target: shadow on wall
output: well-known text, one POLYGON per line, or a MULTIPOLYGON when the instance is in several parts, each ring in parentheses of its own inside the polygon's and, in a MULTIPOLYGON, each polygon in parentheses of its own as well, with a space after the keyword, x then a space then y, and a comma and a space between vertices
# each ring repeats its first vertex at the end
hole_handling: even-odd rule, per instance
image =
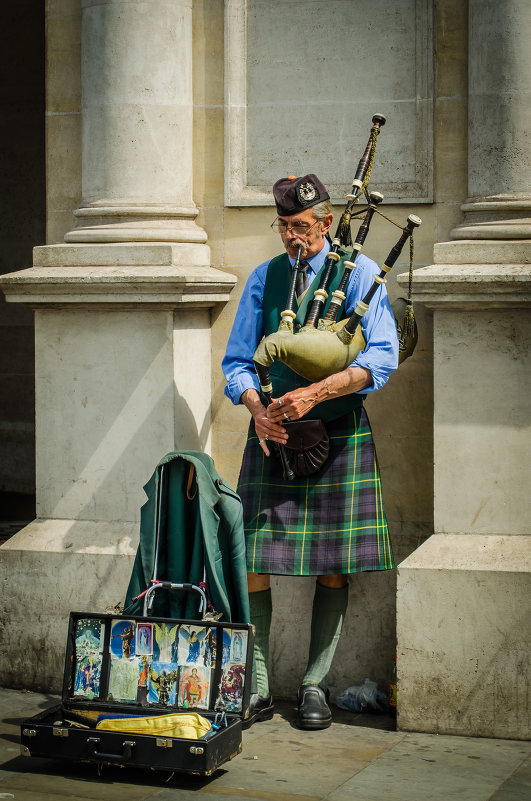
MULTIPOLYGON (((45 242, 45 209, 44 54, 44 4, 21 0, 15 12, 3 3, 0 12, 0 63, 2 75, 2 125, 0 131, 1 176, 0 185, 0 275, 31 266, 33 246, 45 242)), ((22 521, 33 518, 35 480, 33 311, 19 304, 7 304, 0 292, 0 492, 8 494, 0 495, 0 522, 15 519, 22 521)))

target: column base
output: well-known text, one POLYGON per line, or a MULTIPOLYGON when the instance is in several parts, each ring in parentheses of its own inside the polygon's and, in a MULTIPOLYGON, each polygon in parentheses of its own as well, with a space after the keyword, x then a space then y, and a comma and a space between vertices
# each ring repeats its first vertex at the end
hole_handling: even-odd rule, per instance
POLYGON ((529 537, 462 534, 436 534, 399 565, 397 592, 397 619, 398 729, 444 734, 501 738, 528 739, 531 733, 529 670, 529 643, 531 639, 531 542, 529 537))
POLYGON ((113 204, 103 203, 82 207, 73 212, 77 220, 76 227, 65 235, 65 243, 86 243, 90 244, 105 243, 146 242, 200 243, 207 243, 207 233, 194 222, 198 212, 196 206, 176 207, 163 204, 142 205, 130 203, 113 204))
POLYGON ((54 519, 40 519, 31 523, 7 541, 0 549, 0 580, 3 590, 0 602, 3 630, 0 645, 0 670, 3 686, 60 694, 63 681, 65 648, 70 611, 112 612, 116 606, 123 603, 138 543, 139 523, 54 519))
POLYGON ((531 238, 531 195, 498 195, 487 197, 470 199, 460 207, 465 215, 464 222, 451 231, 451 238, 455 240, 466 240, 470 239, 485 240, 515 240, 531 238))

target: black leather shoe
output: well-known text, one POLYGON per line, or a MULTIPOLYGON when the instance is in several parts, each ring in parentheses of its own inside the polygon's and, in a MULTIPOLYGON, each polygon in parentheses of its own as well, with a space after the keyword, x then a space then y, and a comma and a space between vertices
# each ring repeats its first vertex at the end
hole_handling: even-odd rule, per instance
POLYGON ((241 722, 244 729, 248 728, 255 722, 270 720, 274 714, 273 698, 271 692, 267 697, 263 698, 257 693, 252 693, 250 697, 249 710, 249 716, 241 722))
POLYGON ((304 685, 299 688, 298 695, 298 724, 299 728, 309 730, 315 730, 324 729, 330 726, 332 721, 332 714, 327 702, 329 698, 329 691, 324 692, 321 687, 312 685, 304 685))

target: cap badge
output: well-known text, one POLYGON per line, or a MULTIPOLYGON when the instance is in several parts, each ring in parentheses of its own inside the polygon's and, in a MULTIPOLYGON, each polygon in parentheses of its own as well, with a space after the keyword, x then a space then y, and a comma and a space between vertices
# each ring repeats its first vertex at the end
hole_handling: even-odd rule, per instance
POLYGON ((318 194, 317 186, 311 181, 299 185, 296 189, 299 200, 299 202, 304 203, 310 202, 316 198, 318 194))

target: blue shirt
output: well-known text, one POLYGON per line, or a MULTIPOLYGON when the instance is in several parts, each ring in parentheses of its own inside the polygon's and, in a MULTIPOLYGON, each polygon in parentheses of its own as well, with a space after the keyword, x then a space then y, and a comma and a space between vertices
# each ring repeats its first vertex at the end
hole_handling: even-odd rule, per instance
MULTIPOLYGON (((252 359, 258 345, 264 335, 263 316, 263 297, 266 275, 270 260, 259 265, 251 274, 245 285, 222 363, 222 369, 227 381, 224 392, 236 404, 240 403, 241 395, 249 388, 260 390, 252 359)), ((350 365, 367 368, 372 374, 372 385, 363 389, 361 394, 373 392, 382 387, 398 366, 398 339, 395 321, 384 285, 380 285, 369 305, 369 309, 363 316, 361 322, 363 333, 367 344, 350 365)), ((357 301, 362 299, 373 284, 374 274, 381 272, 375 262, 361 254, 356 259, 357 268, 353 269, 347 286, 344 316, 349 316, 354 310, 357 301)), ((327 239, 320 253, 307 260, 309 264, 308 273, 310 283, 323 265, 331 246, 327 239)), ((290 257, 292 267, 295 260, 290 257)))

